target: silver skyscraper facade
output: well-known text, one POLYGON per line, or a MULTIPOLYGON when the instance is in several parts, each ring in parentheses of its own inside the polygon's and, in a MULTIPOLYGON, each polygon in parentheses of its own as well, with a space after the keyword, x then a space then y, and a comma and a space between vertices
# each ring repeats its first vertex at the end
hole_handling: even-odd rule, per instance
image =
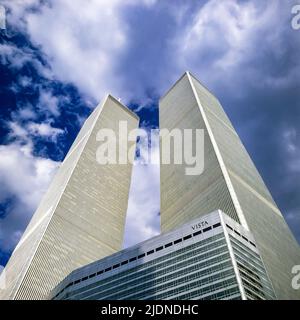
MULTIPOLYGON (((245 148, 217 98, 192 75, 187 71, 160 100, 159 109, 159 120, 161 128, 171 129, 204 129, 204 172, 200 175, 185 175, 185 164, 161 164, 161 224, 162 232, 173 230, 193 219, 204 215, 215 210, 220 209, 252 233, 255 239, 264 264, 273 284, 276 296, 280 299, 300 299, 300 292, 293 289, 291 284, 293 276, 291 270, 294 265, 300 264, 300 253, 299 246, 245 148)), ((170 137, 161 135, 161 144, 170 137)))
MULTIPOLYGON (((0 292, 0 299, 45 299, 51 290, 68 274, 75 269, 93 261, 97 260, 120 250, 122 246, 126 212, 127 208, 132 166, 127 160, 127 164, 98 164, 96 154, 100 143, 97 139, 97 133, 102 129, 112 129, 118 138, 119 121, 127 122, 128 130, 137 128, 139 121, 138 117, 109 94, 100 106, 96 108, 85 122, 71 148, 65 158, 11 257, 2 274, 4 287, 0 292)), ((118 150, 123 147, 134 148, 136 142, 129 142, 125 139, 116 139, 118 150)))

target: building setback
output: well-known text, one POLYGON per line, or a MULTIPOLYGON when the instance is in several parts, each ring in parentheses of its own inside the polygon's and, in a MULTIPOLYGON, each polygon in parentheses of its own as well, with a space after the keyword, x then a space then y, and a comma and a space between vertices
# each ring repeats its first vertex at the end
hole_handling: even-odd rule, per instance
POLYGON ((128 300, 137 299, 141 300, 190 299, 244 299, 274 299, 275 295, 251 233, 219 210, 188 223, 174 231, 160 235, 74 271, 68 276, 54 289, 49 298, 57 300, 128 300))
MULTIPOLYGON (((263 261, 274 287, 278 299, 300 299, 300 291, 294 290, 291 285, 293 275, 291 271, 293 266, 300 263, 300 250, 296 241, 272 197, 234 128, 216 97, 208 90, 190 73, 186 72, 161 99, 159 105, 159 119, 160 127, 171 130, 175 128, 184 129, 204 129, 204 171, 200 176, 185 175, 186 164, 162 164, 160 173, 161 179, 161 228, 163 232, 173 230, 191 220, 214 210, 220 209, 252 233, 255 239, 263 261)), ((161 144, 169 137, 165 135, 161 137, 161 144)))
MULTIPOLYGON (((96 108, 85 122, 82 128, 60 167, 50 186, 11 257, 2 274, 2 284, 5 280, 5 288, 0 291, 0 299, 45 299, 53 288, 66 276, 76 268, 109 255, 121 249, 122 245, 132 166, 131 164, 110 164, 100 165, 96 160, 96 151, 100 144, 96 138, 97 132, 103 128, 112 129, 117 135, 119 121, 127 121, 128 130, 138 128, 138 117, 109 94, 100 106, 96 108)), ((128 143, 128 149, 135 146, 135 142, 127 142, 122 140, 121 144, 128 143)))

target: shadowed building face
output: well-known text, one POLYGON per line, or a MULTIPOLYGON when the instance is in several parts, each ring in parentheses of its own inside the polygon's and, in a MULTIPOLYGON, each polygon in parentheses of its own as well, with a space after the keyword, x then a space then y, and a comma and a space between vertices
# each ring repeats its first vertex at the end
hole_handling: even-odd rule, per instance
MULTIPOLYGON (((161 164, 161 224, 162 232, 173 230, 193 219, 215 210, 220 209, 253 233, 255 239, 268 273, 274 286, 277 297, 281 299, 300 299, 300 292, 293 289, 291 283, 293 275, 291 271, 293 266, 300 263, 300 253, 298 245, 255 166, 219 102, 200 82, 187 72, 182 76, 160 101, 159 110, 159 119, 160 127, 170 130, 176 128, 183 129, 204 129, 204 170, 201 175, 185 175, 185 164, 161 164)), ((161 145, 167 137, 161 135, 161 145)))
MULTIPOLYGON (((59 169, 51 184, 12 255, 3 273, 5 280, 4 290, 0 290, 0 299, 44 299, 55 286, 68 274, 75 269, 86 264, 104 257, 120 250, 122 245, 132 167, 131 163, 123 164, 99 164, 96 159, 96 153, 100 143, 96 137, 100 129, 112 129, 118 138, 118 127, 119 121, 127 121, 128 130, 137 128, 139 120, 136 115, 111 96, 107 96, 103 103, 97 107, 86 121, 59 169)), ((135 142, 122 141, 122 143, 128 143, 127 148, 134 148, 135 142)), ((117 139, 116 144, 120 143, 117 139)))

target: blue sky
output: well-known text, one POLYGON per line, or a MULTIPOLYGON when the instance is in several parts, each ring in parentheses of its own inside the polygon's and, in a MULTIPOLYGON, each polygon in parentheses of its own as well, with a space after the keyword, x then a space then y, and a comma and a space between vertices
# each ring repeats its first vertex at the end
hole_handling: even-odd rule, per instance
MULTIPOLYGON (((0 0, 7 10, 7 30, 0 35, 0 249, 0 265, 5 265, 11 253, 50 182, 59 164, 63 159, 85 119, 107 92, 113 94, 138 113, 143 127, 158 127, 158 99, 186 69, 191 71, 218 96, 296 237, 300 240, 300 65, 299 57, 300 32, 291 28, 291 9, 295 1, 264 0, 244 1, 233 0, 223 1, 209 0, 205 1, 105 0, 0 0)), ((134 167, 127 217, 125 242, 127 246, 159 233, 159 168, 154 165, 138 165, 134 167)), ((158 155, 158 146, 154 143, 152 152, 158 155)))

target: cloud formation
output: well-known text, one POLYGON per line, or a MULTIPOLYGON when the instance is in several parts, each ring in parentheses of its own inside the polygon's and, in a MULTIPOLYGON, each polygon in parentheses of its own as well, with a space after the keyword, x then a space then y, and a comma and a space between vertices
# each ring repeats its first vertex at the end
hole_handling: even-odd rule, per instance
POLYGON ((134 1, 130 0, 124 1, 118 0, 104 1, 92 0, 88 2, 81 0, 68 0, 64 1, 54 0, 49 3, 35 0, 13 2, 3 1, 10 10, 9 21, 16 26, 26 31, 32 43, 43 51, 51 68, 52 76, 60 81, 72 83, 80 89, 82 93, 94 98, 98 102, 107 93, 125 96, 129 94, 121 81, 122 77, 118 72, 119 58, 129 50, 127 29, 130 22, 122 14, 124 8, 130 8, 134 6, 150 7, 157 2, 152 0, 134 1))
POLYGON ((159 160, 159 135, 153 135, 153 139, 151 141, 151 148, 148 148, 149 143, 147 137, 140 140, 137 147, 140 154, 133 167, 132 181, 131 184, 129 198, 126 223, 126 231, 124 241, 124 247, 128 247, 130 246, 159 234, 160 230, 160 221, 159 217, 160 209, 160 193, 159 160), (151 159, 151 163, 146 159, 151 159), (143 164, 143 159, 145 160, 143 164))
POLYGON ((59 163, 52 160, 34 156, 30 145, 20 145, 16 143, 0 146, 0 178, 1 182, 0 189, 0 203, 6 203, 6 212, 1 214, 0 234, 1 250, 10 251, 14 248, 29 220, 46 190, 55 172, 58 167, 59 163))

